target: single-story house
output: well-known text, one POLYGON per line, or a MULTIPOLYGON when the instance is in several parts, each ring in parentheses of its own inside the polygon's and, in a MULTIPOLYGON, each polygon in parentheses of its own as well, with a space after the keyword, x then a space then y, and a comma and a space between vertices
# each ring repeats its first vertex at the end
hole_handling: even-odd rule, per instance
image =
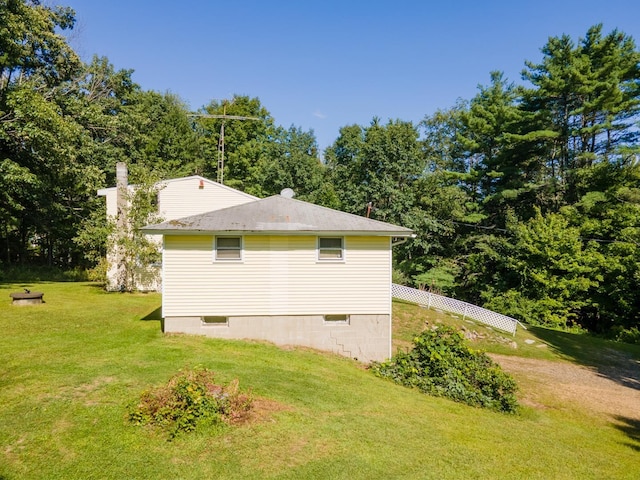
MULTIPOLYGON (((155 187, 157 194, 157 216, 163 220, 171 220, 224 208, 258 200, 258 198, 202 177, 196 175, 180 178, 160 181, 155 187)), ((130 196, 135 190, 137 186, 128 184, 127 166, 120 162, 117 166, 117 186, 98 190, 98 195, 106 197, 106 211, 107 219, 116 222, 117 228, 122 228, 118 222, 125 221, 127 207, 130 196)), ((107 255, 108 268, 107 273, 107 290, 119 290, 121 285, 118 252, 110 251, 107 255)), ((138 289, 143 290, 161 290, 160 281, 139 282, 138 289)), ((161 248, 162 239, 160 235, 151 235, 147 237, 158 244, 158 248, 161 248)), ((159 270, 160 265, 147 267, 151 270, 159 270)), ((159 275, 147 275, 147 278, 158 278, 159 275)))
POLYGON ((222 338, 267 340, 280 345, 301 345, 337 353, 366 362, 385 359, 391 357, 391 265, 394 240, 404 240, 413 234, 410 229, 276 195, 260 200, 144 227, 144 233, 163 235, 162 281, 163 285, 162 312, 165 332, 182 332, 222 338))

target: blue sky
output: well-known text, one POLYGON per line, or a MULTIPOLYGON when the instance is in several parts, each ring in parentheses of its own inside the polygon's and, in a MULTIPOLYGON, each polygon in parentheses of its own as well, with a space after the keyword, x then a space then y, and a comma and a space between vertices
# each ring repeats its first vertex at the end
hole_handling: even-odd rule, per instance
POLYGON ((379 0, 269 1, 247 0, 204 1, 198 0, 110 0, 55 0, 48 3, 70 6, 76 11, 77 26, 70 36, 72 46, 87 62, 93 55, 106 56, 117 69, 134 69, 133 79, 146 90, 175 93, 195 111, 212 100, 220 100, 236 94, 258 97, 280 126, 313 130, 322 150, 335 141, 342 126, 353 124, 368 125, 376 115, 383 121, 397 119, 418 122, 435 111, 453 106, 457 98, 470 99, 477 93, 478 84, 487 85, 491 70, 502 70, 508 79, 519 83, 525 60, 541 61, 540 49, 550 37, 566 33, 577 41, 594 24, 603 22, 605 34, 616 28, 632 36, 640 44, 640 0, 439 1, 379 0))

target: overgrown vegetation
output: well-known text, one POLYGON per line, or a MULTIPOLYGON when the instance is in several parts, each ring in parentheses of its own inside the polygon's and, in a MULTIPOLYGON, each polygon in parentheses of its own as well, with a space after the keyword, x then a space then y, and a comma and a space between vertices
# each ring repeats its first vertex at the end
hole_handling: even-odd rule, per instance
POLYGON ((70 269, 63 269, 53 266, 29 265, 11 265, 9 266, 3 266, 0 270, 0 282, 8 283, 11 282, 40 282, 44 281, 61 282, 76 282, 90 280, 86 271, 80 268, 70 269))
POLYGON ((418 389, 427 394, 444 397, 473 406, 477 406, 508 413, 514 413, 518 407, 516 396, 517 385, 514 379, 504 371, 483 352, 474 350, 465 343, 462 333, 453 327, 442 325, 425 330, 414 338, 412 349, 407 352, 400 351, 387 362, 373 364, 372 369, 375 374, 381 377, 390 379, 399 384, 418 389))
POLYGON ((636 327, 632 327, 628 329, 621 328, 614 330, 615 338, 618 342, 619 341, 632 344, 640 345, 640 329, 636 327))
POLYGON ((216 383, 214 372, 204 367, 197 367, 183 370, 172 377, 167 384, 143 392, 139 401, 130 406, 129 419, 134 425, 149 425, 158 427, 165 431, 171 440, 181 433, 190 432, 201 426, 217 426, 234 423, 246 417, 252 406, 252 399, 250 394, 241 393, 237 379, 224 386, 216 383))

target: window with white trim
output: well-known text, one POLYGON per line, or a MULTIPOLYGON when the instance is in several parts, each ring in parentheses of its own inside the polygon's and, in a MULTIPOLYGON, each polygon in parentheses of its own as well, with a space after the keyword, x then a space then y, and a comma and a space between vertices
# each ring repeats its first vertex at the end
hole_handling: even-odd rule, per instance
POLYGON ((215 236, 215 255, 214 257, 216 261, 237 261, 242 260, 242 237, 238 236, 215 236))
POLYGON ((327 261, 340 261, 344 260, 344 237, 318 237, 318 260, 327 261))

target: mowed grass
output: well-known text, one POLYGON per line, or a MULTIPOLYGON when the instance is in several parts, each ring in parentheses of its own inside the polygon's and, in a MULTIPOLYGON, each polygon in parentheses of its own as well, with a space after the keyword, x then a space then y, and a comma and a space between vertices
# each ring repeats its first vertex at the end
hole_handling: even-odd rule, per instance
MULTIPOLYGON (((178 479, 205 478, 244 479, 284 478, 297 479, 489 479, 636 479, 640 470, 640 444, 636 430, 622 429, 611 420, 592 416, 571 405, 542 409, 523 409, 519 415, 506 415, 472 408, 443 399, 429 397, 378 378, 353 360, 301 348, 281 348, 265 343, 208 339, 203 337, 161 334, 158 310, 162 298, 156 294, 108 294, 88 283, 0 284, 0 479, 178 479), (259 399, 260 420, 221 430, 201 430, 169 442, 162 435, 127 423, 127 405, 138 398, 142 390, 166 382, 178 369, 201 364, 215 371, 223 384, 236 378, 259 399), (18 308, 10 304, 9 293, 26 287, 45 292, 45 305, 18 308)), ((394 304, 398 342, 407 342, 426 320, 437 321, 438 315, 412 305, 394 304)), ((551 348, 532 350, 531 355, 554 357, 558 354, 551 348)), ((522 333, 537 338, 535 332, 522 333)))

